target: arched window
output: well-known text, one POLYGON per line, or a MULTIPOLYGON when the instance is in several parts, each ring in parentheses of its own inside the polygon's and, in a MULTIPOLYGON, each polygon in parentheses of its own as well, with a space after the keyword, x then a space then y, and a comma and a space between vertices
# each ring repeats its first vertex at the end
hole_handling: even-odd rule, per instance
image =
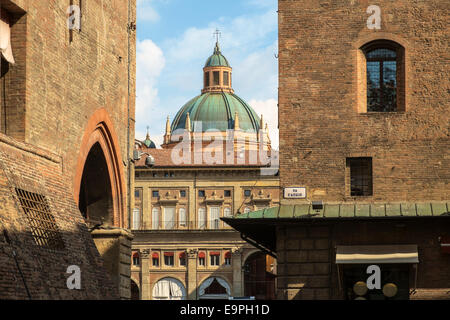
POLYGON ((152 295, 154 300, 186 300, 186 290, 183 284, 179 280, 172 278, 165 278, 160 280, 154 285, 152 295))
POLYGON ((159 209, 155 207, 152 210, 152 229, 155 230, 159 229, 159 209))
POLYGON ((373 41, 365 45, 361 48, 364 58, 365 64, 360 66, 365 70, 361 70, 363 75, 365 72, 365 85, 363 86, 365 93, 365 97, 361 96, 360 98, 365 100, 365 112, 389 112, 404 111, 404 106, 405 102, 404 95, 405 91, 404 58, 404 51, 403 47, 392 41, 379 40, 373 41))

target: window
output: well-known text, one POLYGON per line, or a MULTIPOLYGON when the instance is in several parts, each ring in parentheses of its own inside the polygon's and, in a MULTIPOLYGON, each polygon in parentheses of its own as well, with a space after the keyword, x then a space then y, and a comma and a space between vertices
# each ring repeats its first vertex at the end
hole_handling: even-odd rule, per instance
POLYGON ((229 72, 225 71, 224 73, 223 71, 223 85, 225 86, 229 86, 229 72))
POLYGON ((206 226, 206 209, 204 208, 199 208, 198 213, 198 225, 199 229, 204 229, 206 226))
POLYGON ((367 112, 385 112, 396 111, 396 93, 397 87, 396 72, 397 68, 396 57, 396 52, 385 48, 377 48, 366 53, 367 79, 367 112))
POLYGON ((199 190, 198 193, 198 197, 205 197, 205 190, 199 190))
POLYGON ((229 251, 225 253, 225 257, 224 264, 228 266, 232 265, 231 264, 231 252, 229 251))
POLYGON ((179 254, 179 260, 180 266, 186 266, 186 256, 185 252, 183 252, 179 254))
POLYGON ((231 197, 231 190, 225 190, 224 192, 224 196, 227 197, 231 197))
POLYGON ((174 266, 174 253, 172 252, 165 252, 164 255, 164 264, 167 266, 174 266))
POLYGON ((138 200, 140 199, 140 195, 141 193, 140 189, 136 189, 135 192, 135 199, 138 200))
POLYGON ((187 224, 186 219, 187 221, 186 216, 186 209, 184 208, 180 208, 179 211, 179 226, 185 227, 187 224))
POLYGON ((212 229, 219 229, 220 215, 220 207, 210 207, 210 224, 209 228, 212 229))
POLYGON ((159 267, 159 254, 157 253, 153 253, 152 256, 152 263, 153 267, 159 267))
POLYGON ((133 229, 135 230, 139 230, 140 228, 140 212, 139 208, 134 208, 133 211, 133 229))
POLYGON ((152 229, 156 230, 159 229, 159 208, 154 207, 152 210, 152 229))
POLYGON ((133 256, 133 264, 134 266, 138 266, 140 263, 139 253, 138 252, 134 252, 132 258, 133 256))
POLYGON ((229 207, 225 207, 224 210, 224 217, 232 217, 232 215, 231 208, 229 207))
POLYGON ((205 80, 205 85, 203 86, 207 87, 210 86, 210 76, 209 72, 205 72, 204 75, 205 75, 205 79, 204 82, 205 80))
POLYGON ((403 47, 391 41, 381 40, 377 40, 364 45, 361 49, 362 54, 358 61, 362 60, 365 62, 358 67, 365 69, 359 71, 359 81, 364 82, 359 99, 365 99, 365 108, 361 108, 363 112, 389 112, 404 111, 405 97, 405 80, 404 51, 403 47))
POLYGON ((176 213, 175 215, 176 210, 175 207, 165 207, 164 210, 164 228, 170 230, 170 229, 174 229, 175 225, 176 213))
POLYGON ((185 190, 181 190, 180 192, 180 196, 181 198, 185 198, 186 196, 186 191, 185 190))
POLYGON ((347 158, 347 167, 349 168, 350 180, 350 196, 372 196, 372 158, 347 158))
POLYGON ((210 255, 210 265, 213 266, 219 266, 220 264, 220 253, 218 252, 211 252, 210 255))
POLYGON ((204 252, 200 252, 198 256, 199 260, 199 266, 205 266, 205 254, 204 252))
POLYGON ((61 250, 65 248, 65 247, 60 230, 50 210, 49 205, 45 196, 16 188, 15 191, 21 206, 27 218, 32 235, 36 245, 52 249, 61 250))
POLYGON ((152 197, 154 198, 158 198, 159 196, 159 191, 157 190, 153 190, 152 193, 152 197))
POLYGON ((251 190, 244 190, 244 196, 246 197, 250 197, 251 195, 251 190))
POLYGON ((219 71, 214 71, 213 74, 213 85, 216 86, 220 85, 219 78, 219 71))

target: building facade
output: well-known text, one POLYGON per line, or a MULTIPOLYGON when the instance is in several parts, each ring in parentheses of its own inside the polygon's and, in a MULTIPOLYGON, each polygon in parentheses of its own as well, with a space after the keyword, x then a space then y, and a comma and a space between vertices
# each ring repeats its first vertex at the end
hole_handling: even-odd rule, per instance
POLYGON ((447 271, 450 266, 449 244, 449 179, 450 167, 448 126, 449 122, 448 67, 448 26, 440 27, 448 16, 445 9, 448 5, 441 1, 378 1, 374 4, 359 1, 337 2, 312 2, 279 0, 279 105, 281 206, 275 210, 266 210, 225 220, 239 231, 276 253, 278 263, 277 292, 279 299, 449 299, 450 278, 447 271), (374 289, 368 288, 367 280, 371 273, 367 268, 372 265, 379 266, 381 275, 381 286, 374 289), (271 230, 277 234, 273 238, 266 235, 271 230))
POLYGON ((1 0, 0 47, 1 51, 0 160, 0 248, 0 299, 109 299, 130 297, 129 279, 130 275, 131 235, 127 230, 129 223, 128 209, 134 200, 130 192, 134 178, 131 159, 134 142, 135 68, 135 1, 114 1, 105 6, 102 1, 60 0, 41 1, 1 0), (68 266, 78 266, 81 273, 81 288, 70 291, 66 284, 68 266))
POLYGON ((135 186, 135 208, 132 219, 132 227, 135 238, 132 243, 133 255, 132 278, 135 283, 135 298, 148 299, 218 299, 231 297, 254 296, 258 299, 275 298, 274 274, 277 267, 274 259, 244 241, 237 232, 221 221, 220 217, 229 217, 241 212, 247 212, 279 205, 279 184, 277 169, 272 167, 269 156, 274 157, 263 121, 244 100, 235 94, 231 84, 232 69, 216 43, 213 55, 207 61, 204 68, 204 87, 201 94, 182 107, 171 123, 168 118, 162 149, 156 149, 149 136, 143 141, 136 141, 136 153, 140 159, 136 161, 135 186))

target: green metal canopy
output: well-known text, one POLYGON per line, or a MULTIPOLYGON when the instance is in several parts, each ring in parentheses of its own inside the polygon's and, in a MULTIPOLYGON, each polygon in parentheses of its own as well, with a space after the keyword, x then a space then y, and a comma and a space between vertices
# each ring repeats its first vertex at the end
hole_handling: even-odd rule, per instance
POLYGON ((276 227, 284 225, 304 224, 326 222, 339 222, 360 220, 369 221, 379 221, 385 219, 418 219, 450 217, 450 200, 445 202, 409 203, 373 203, 365 204, 361 203, 353 204, 349 203, 333 204, 324 204, 322 210, 316 210, 312 208, 312 204, 283 205, 247 213, 240 214, 230 218, 222 218, 223 221, 241 233, 242 237, 249 242, 255 245, 259 245, 270 254, 276 252, 276 227))

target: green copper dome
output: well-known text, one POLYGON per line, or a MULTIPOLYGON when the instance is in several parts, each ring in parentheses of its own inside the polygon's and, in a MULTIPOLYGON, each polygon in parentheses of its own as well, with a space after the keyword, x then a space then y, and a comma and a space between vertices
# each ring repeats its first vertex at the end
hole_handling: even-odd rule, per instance
POLYGON ((145 144, 147 148, 156 148, 156 147, 155 143, 151 140, 150 139, 146 139, 143 143, 145 144))
POLYGON ((223 92, 207 92, 192 99, 182 107, 175 117, 171 127, 172 132, 178 129, 185 129, 187 114, 188 112, 190 118, 192 131, 199 131, 199 128, 195 128, 197 122, 202 121, 202 132, 209 130, 223 131, 234 129, 235 115, 237 112, 239 120, 239 128, 244 131, 258 132, 260 127, 260 119, 253 109, 243 100, 233 93, 223 92))
POLYGON ((220 49, 218 42, 216 42, 216 44, 213 55, 210 56, 207 60, 205 64, 205 67, 214 67, 221 66, 230 67, 230 66, 226 58, 221 54, 220 49))

